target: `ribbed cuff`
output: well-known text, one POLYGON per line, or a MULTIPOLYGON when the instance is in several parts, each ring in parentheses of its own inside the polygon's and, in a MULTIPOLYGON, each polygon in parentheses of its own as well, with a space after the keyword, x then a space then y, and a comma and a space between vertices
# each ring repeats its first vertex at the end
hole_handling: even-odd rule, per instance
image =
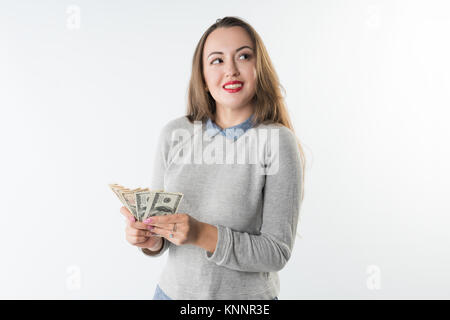
POLYGON ((163 238, 162 237, 163 244, 160 250, 156 252, 148 250, 149 249, 145 250, 147 248, 138 248, 141 252, 150 257, 156 257, 160 256, 166 251, 168 246, 170 245, 169 241, 168 241, 163 238))
POLYGON ((216 263, 218 265, 223 265, 227 260, 232 244, 232 232, 230 228, 219 225, 215 225, 218 231, 218 238, 215 250, 212 254, 211 252, 205 251, 205 258, 209 261, 216 263))

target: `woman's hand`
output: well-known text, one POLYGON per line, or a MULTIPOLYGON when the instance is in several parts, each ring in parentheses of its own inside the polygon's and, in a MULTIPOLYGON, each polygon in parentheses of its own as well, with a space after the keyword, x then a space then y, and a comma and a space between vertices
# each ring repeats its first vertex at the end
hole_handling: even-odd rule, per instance
POLYGON ((147 248, 153 251, 157 251, 161 247, 162 243, 162 238, 157 236, 152 235, 148 229, 148 225, 141 222, 136 222, 136 221, 133 215, 127 208, 123 206, 120 211, 126 218, 127 225, 125 229, 126 235, 126 240, 131 244, 138 247, 143 248, 147 248))
POLYGON ((146 225, 153 226, 152 232, 161 235, 169 241, 177 245, 188 244, 196 245, 200 234, 202 223, 189 215, 182 213, 174 214, 159 216, 153 216, 142 222, 146 225), (173 237, 169 236, 173 233, 173 237))

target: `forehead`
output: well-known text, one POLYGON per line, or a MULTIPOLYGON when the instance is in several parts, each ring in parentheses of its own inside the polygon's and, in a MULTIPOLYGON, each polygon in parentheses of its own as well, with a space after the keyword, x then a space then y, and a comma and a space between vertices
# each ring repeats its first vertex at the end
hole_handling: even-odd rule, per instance
POLYGON ((247 45, 253 48, 253 45, 250 37, 245 29, 241 27, 235 26, 236 27, 223 28, 219 28, 213 31, 208 37, 205 43, 204 50, 204 56, 207 56, 210 52, 217 51, 233 51, 242 46, 247 45))

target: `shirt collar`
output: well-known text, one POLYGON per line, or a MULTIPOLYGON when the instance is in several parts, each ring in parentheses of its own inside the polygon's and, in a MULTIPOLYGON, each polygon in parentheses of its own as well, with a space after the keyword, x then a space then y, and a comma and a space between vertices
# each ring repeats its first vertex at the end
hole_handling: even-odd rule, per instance
POLYGON ((231 139, 235 141, 249 129, 254 125, 252 123, 253 113, 249 118, 240 124, 237 125, 229 128, 223 129, 222 129, 218 126, 209 118, 208 119, 206 123, 206 130, 210 137, 213 137, 220 133, 227 138, 231 139))

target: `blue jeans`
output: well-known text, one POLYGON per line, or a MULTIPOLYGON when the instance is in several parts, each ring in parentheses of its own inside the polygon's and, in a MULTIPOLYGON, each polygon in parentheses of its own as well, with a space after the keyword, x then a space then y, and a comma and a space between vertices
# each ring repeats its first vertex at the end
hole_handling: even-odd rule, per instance
MULTIPOLYGON (((165 294, 159 286, 160 285, 157 285, 153 299, 154 300, 173 300, 165 294)), ((278 300, 278 298, 276 297, 272 300, 278 300)))
POLYGON ((157 285, 153 299, 154 300, 173 300, 165 294, 159 286, 160 285, 157 285))

